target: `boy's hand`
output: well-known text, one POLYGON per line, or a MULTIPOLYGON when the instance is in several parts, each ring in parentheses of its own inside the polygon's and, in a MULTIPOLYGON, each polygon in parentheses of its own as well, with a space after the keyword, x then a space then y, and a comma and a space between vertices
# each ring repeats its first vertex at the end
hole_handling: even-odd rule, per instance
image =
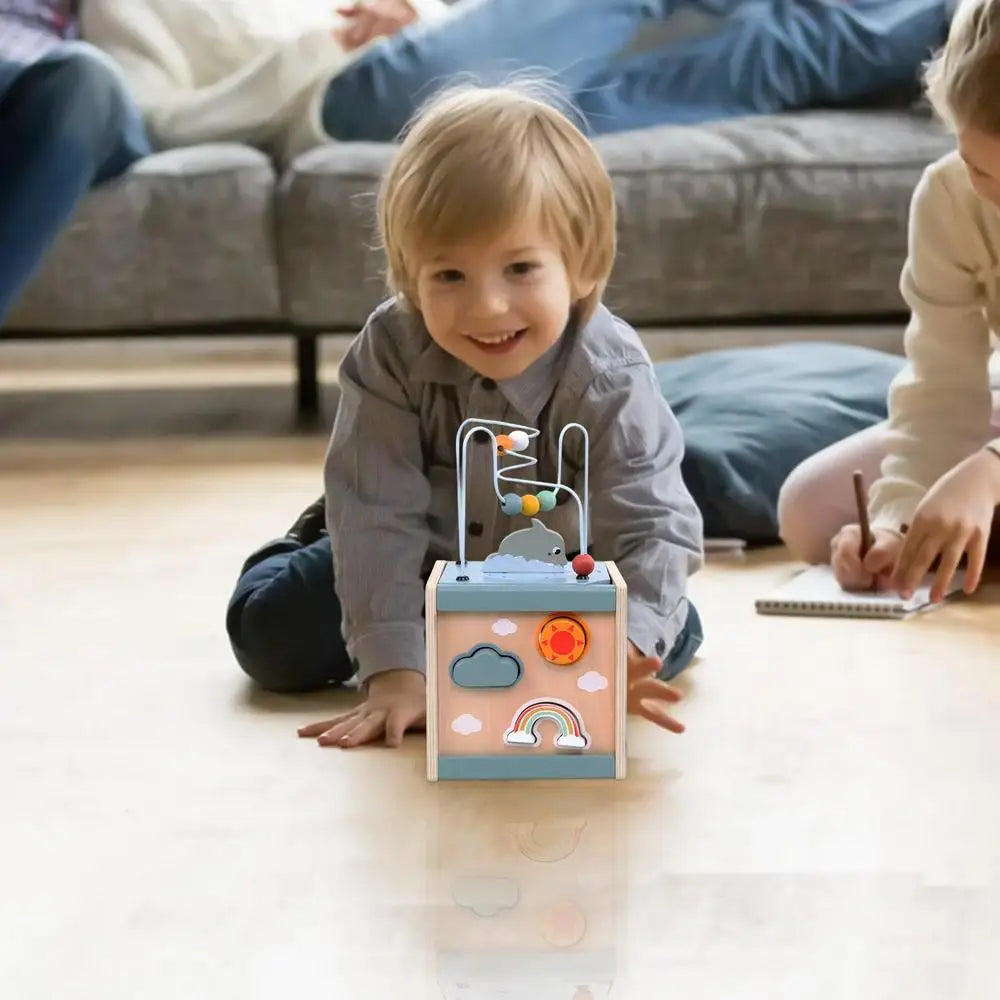
POLYGON ((904 599, 908 599, 923 580, 933 563, 940 557, 939 567, 931 591, 932 601, 942 600, 963 556, 968 556, 964 590, 968 595, 976 590, 981 580, 995 510, 1000 500, 1000 457, 990 450, 982 449, 959 464, 939 479, 919 505, 898 558, 892 581, 904 599))
POLYGON ((361 0, 353 5, 343 4, 336 9, 338 14, 348 22, 345 28, 335 31, 335 36, 346 51, 352 51, 381 36, 390 36, 417 20, 417 13, 407 0, 361 0))
POLYGON ((426 716, 426 691, 424 675, 416 671, 402 669, 388 671, 374 675, 368 682, 368 695, 363 703, 351 711, 331 719, 302 727, 298 731, 299 737, 316 738, 321 746, 353 747, 375 740, 384 733, 387 746, 399 746, 406 730, 424 728, 426 716))
POLYGON ((627 652, 627 709, 630 714, 638 714, 657 725, 674 733, 684 733, 685 726, 670 715, 664 707, 663 702, 676 703, 683 699, 680 690, 654 676, 662 667, 661 661, 654 657, 643 655, 630 640, 627 652))
POLYGON ((863 562, 860 557, 861 543, 861 530, 859 524, 850 524, 841 529, 831 542, 831 565, 838 584, 846 591, 884 590, 888 588, 891 576, 903 543, 903 536, 887 530, 875 530, 874 542, 863 562))

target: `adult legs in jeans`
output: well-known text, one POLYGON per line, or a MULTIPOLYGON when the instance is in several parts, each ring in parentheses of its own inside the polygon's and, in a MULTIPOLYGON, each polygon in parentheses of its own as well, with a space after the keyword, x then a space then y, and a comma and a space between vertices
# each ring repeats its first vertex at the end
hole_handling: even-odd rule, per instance
MULTIPOLYGON (((357 672, 341 636, 341 611, 335 593, 330 538, 325 534, 307 545, 291 537, 275 541, 248 557, 227 609, 226 627, 235 656, 245 673, 266 690, 284 693, 304 693, 343 683, 357 672)), ((664 662, 659 676, 667 681, 689 665, 703 640, 702 625, 695 606, 689 603, 687 624, 664 662)))
POLYGON ((335 140, 392 141, 422 102, 438 88, 467 73, 483 83, 498 83, 517 73, 540 72, 556 81, 578 104, 592 133, 608 133, 658 124, 691 122, 863 100, 899 86, 916 90, 920 65, 945 37, 948 19, 946 0, 707 0, 464 0, 447 20, 431 25, 417 24, 372 47, 330 83, 323 110, 324 126, 335 140))
POLYGON ((119 71, 102 51, 79 41, 62 45, 29 66, 0 60, 0 322, 74 211, 81 196, 93 186, 124 172, 131 163, 150 152, 140 113, 129 96, 119 71))
MULTIPOLYGON (((857 509, 853 491, 852 474, 860 469, 869 485, 879 477, 887 449, 886 424, 880 423, 829 447, 809 458, 793 471, 780 492, 778 506, 780 536, 795 558, 814 564, 830 562, 830 541, 844 525, 857 522, 857 509)), ((1000 435, 1000 394, 995 394, 993 416, 990 437, 1000 435)), ((995 518, 993 543, 1000 541, 995 518)))

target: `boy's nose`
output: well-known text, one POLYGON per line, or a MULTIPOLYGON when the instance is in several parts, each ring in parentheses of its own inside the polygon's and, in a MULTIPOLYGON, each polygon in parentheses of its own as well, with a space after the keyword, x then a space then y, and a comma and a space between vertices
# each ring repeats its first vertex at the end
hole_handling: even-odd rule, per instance
POLYGON ((499 290, 487 289, 479 289, 471 297, 471 301, 468 305, 467 312, 472 318, 488 318, 503 315, 508 311, 507 299, 499 290))

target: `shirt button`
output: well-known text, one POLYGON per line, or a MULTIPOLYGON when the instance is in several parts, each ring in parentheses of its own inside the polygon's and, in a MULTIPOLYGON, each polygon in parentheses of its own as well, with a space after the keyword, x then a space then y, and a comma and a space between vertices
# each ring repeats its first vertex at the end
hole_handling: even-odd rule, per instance
POLYGON ((655 651, 657 655, 661 657, 665 654, 666 650, 666 645, 665 641, 661 638, 656 641, 655 646, 655 651))
POLYGON ((469 523, 468 528, 469 534, 475 537, 478 537, 482 535, 484 528, 483 524, 477 521, 473 521, 469 523))
POLYGON ((484 389, 490 391, 497 389, 497 383, 493 379, 486 377, 481 379, 480 385, 484 389))

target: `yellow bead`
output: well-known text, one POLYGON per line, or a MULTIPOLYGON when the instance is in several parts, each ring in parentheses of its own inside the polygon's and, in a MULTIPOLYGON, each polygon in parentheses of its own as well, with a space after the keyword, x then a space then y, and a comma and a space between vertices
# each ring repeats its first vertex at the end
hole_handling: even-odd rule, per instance
POLYGON ((524 495, 522 498, 522 514, 529 517, 536 515, 540 509, 540 502, 536 496, 532 495, 524 495))

